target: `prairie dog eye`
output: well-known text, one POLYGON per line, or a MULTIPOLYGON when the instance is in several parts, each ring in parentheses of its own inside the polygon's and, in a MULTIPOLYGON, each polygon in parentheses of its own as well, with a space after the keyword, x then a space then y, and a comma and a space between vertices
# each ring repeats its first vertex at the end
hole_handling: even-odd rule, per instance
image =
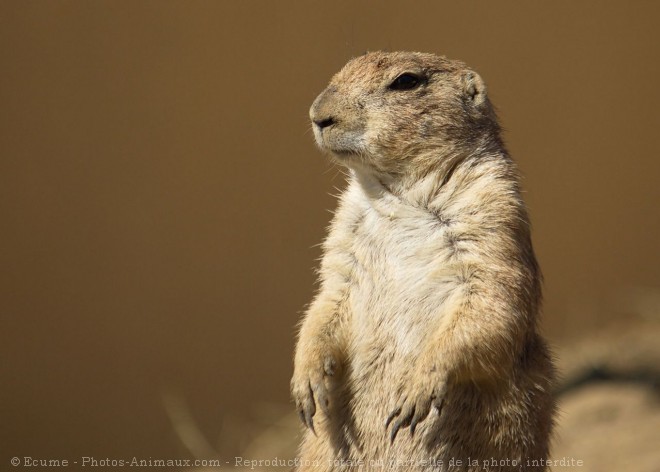
POLYGON ((400 75, 390 84, 389 88, 392 90, 410 90, 415 88, 420 85, 422 81, 418 76, 411 73, 405 73, 400 75))

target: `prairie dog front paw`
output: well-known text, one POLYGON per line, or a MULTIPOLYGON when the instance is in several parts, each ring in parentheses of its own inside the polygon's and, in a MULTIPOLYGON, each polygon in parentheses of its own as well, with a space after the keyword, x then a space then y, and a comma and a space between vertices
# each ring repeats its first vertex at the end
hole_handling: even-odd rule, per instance
POLYGON ((291 383, 291 391, 297 410, 304 425, 309 428, 315 433, 313 418, 316 412, 316 405, 320 406, 324 413, 329 417, 329 410, 330 400, 326 381, 335 375, 339 366, 336 356, 326 350, 320 350, 311 355, 303 352, 297 356, 294 368, 294 373, 291 383))
POLYGON ((401 428, 410 427, 410 434, 414 434, 417 424, 426 419, 433 407, 441 411, 447 388, 447 377, 445 372, 434 365, 430 366, 423 365, 413 370, 413 374, 402 383, 397 401, 385 424, 386 430, 394 421, 390 435, 390 442, 394 442, 398 432, 401 428))

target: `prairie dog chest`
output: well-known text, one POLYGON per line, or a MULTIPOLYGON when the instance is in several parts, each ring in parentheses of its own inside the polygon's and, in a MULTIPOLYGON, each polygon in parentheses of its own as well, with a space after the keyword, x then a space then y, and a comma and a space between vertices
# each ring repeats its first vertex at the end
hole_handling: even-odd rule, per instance
POLYGON ((353 197, 354 214, 359 215, 354 224, 349 247, 354 265, 348 298, 355 333, 361 333, 357 343, 369 344, 370 340, 385 337, 396 345, 399 352, 414 354, 425 334, 439 324, 443 315, 442 305, 456 287, 450 272, 451 260, 448 226, 442 219, 426 211, 404 205, 394 200, 374 201, 356 191, 353 197))
POLYGON ((403 291, 404 287, 410 293, 422 282, 430 282, 438 263, 442 263, 441 250, 446 243, 444 231, 439 227, 435 228, 429 219, 418 216, 401 216, 394 212, 390 214, 382 214, 370 206, 363 209, 360 223, 356 226, 351 248, 356 261, 358 278, 369 277, 384 287, 394 284, 403 291))

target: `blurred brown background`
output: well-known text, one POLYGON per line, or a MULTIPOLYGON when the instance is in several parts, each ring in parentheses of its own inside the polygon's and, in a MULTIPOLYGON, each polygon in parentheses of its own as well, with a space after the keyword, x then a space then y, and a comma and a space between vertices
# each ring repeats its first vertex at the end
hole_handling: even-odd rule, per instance
POLYGON ((308 107, 333 74, 352 56, 376 49, 431 51, 466 61, 483 75, 501 116, 509 148, 524 173, 536 248, 546 277, 544 330, 556 345, 585 334, 606 322, 655 310, 660 282, 660 143, 658 135, 660 52, 659 4, 655 2, 330 2, 0 1, 0 314, 2 321, 0 336, 0 441, 2 469, 10 456, 59 457, 188 457, 166 413, 162 395, 184 399, 201 432, 217 447, 264 405, 287 405, 295 326, 315 287, 313 270, 334 202, 333 187, 342 185, 342 177, 314 147, 307 116, 308 107))

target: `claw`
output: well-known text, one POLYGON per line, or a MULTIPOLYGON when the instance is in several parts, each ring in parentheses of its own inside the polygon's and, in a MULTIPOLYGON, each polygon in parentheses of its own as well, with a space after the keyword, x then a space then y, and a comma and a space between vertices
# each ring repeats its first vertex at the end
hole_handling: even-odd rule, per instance
POLYGON ((313 422, 313 416, 315 413, 314 405, 312 401, 312 408, 309 407, 309 402, 306 407, 300 406, 298 408, 298 414, 300 419, 304 426, 308 428, 316 435, 316 434, 313 422))
POLYGON ((411 418, 410 425, 410 432, 411 436, 413 436, 415 432, 417 425, 425 419, 428 415, 428 410, 419 409, 411 418))
POLYGON ((311 385, 312 384, 308 384, 309 392, 309 396, 307 399, 306 404, 304 408, 305 424, 316 435, 313 422, 313 417, 316 412, 316 407, 314 399, 313 391, 311 385))
POLYGON ((399 407, 397 408, 391 412, 386 421, 385 425, 385 429, 387 429, 394 418, 400 414, 402 409, 400 408, 402 407, 399 407))
POLYGON ((397 421, 393 427, 393 428, 390 435, 390 444, 393 444, 396 437, 399 429, 401 425, 400 421, 397 421))
POLYGON ((419 422, 419 421, 416 416, 411 423, 410 428, 410 433, 411 437, 414 436, 415 431, 416 427, 419 422))
POLYGON ((415 432, 416 426, 427 418, 430 412, 433 400, 432 396, 428 401, 418 406, 414 412, 411 421, 410 429, 411 437, 415 432))
POLYGON ((308 419, 308 426, 309 428, 315 436, 318 436, 315 430, 314 424, 313 422, 313 418, 310 416, 308 419))
POLYGON ((390 437, 390 442, 393 443, 398 433, 399 429, 404 428, 410 425, 415 413, 415 406, 408 408, 401 414, 396 422, 393 427, 390 437))
POLYGON ((390 442, 392 445, 397 435, 399 430, 402 428, 404 428, 410 424, 410 418, 400 417, 394 425, 391 432, 390 437, 390 442))

